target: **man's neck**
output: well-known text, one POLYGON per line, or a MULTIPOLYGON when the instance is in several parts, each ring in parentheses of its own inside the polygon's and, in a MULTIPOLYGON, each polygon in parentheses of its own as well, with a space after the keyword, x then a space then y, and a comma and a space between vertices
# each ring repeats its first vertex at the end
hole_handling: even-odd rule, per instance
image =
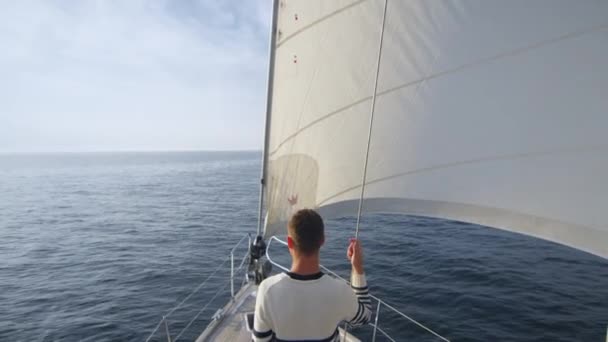
POLYGON ((316 274, 320 272, 320 259, 318 254, 313 256, 302 256, 294 257, 292 263, 291 272, 301 275, 309 275, 316 274))

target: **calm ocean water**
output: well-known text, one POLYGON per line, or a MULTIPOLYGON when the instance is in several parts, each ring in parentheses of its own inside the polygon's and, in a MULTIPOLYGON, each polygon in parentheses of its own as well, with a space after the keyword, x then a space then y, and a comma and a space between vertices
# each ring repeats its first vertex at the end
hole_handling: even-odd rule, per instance
MULTIPOLYGON (((255 231, 260 153, 254 152, 190 152, 186 153, 116 153, 24 155, 0 155, 0 341, 144 341, 163 316, 211 273, 243 234, 255 231)), ((366 253, 366 265, 371 292, 454 341, 604 341, 608 322, 608 261, 555 244, 487 228, 455 222, 397 215, 375 215, 364 218, 361 235, 366 253)), ((171 334, 175 337, 220 288, 220 294, 179 338, 190 341, 202 330, 215 310, 227 299, 227 266, 169 318, 171 334)), ((353 218, 327 221, 328 239, 322 257, 324 263, 346 276, 349 268, 344 255, 348 237, 353 234, 353 218)), ((430 335, 383 310, 380 325, 400 340, 433 341, 430 335)), ((284 249, 276 248, 279 259, 285 259, 284 249)), ((162 341, 162 333, 154 336, 162 341)))

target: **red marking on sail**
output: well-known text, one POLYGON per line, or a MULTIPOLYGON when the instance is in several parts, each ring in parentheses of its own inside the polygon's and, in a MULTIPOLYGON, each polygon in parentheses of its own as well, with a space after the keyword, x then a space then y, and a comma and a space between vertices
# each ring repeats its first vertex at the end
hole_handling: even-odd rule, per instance
POLYGON ((296 204, 297 204, 298 199, 298 195, 296 194, 294 195, 292 195, 287 198, 289 199, 287 199, 290 205, 293 206, 296 204))

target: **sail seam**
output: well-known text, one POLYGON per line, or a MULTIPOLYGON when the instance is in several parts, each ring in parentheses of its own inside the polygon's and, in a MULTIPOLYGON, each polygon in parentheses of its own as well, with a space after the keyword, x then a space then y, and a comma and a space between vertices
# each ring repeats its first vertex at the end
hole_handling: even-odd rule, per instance
POLYGON ((354 7, 369 0, 359 0, 348 5, 342 8, 336 10, 326 15, 295 31, 291 34, 285 37, 284 39, 277 43, 277 48, 278 48, 285 43, 295 37, 307 30, 320 23, 329 19, 334 16, 354 7))
MULTIPOLYGON (((419 174, 431 171, 455 167, 489 162, 494 161, 501 161, 523 159, 544 156, 569 154, 597 150, 608 150, 608 145, 598 145, 594 146, 583 146, 560 150, 553 150, 505 155, 501 156, 485 157, 478 158, 442 164, 407 171, 379 178, 366 182, 367 185, 414 174, 419 174)), ((333 199, 350 191, 356 190, 361 187, 361 183, 345 189, 320 201, 316 206, 321 206, 333 199)))
POLYGON ((571 32, 563 35, 511 50, 492 56, 484 58, 468 63, 463 64, 457 67, 436 73, 412 82, 407 83, 387 89, 379 93, 382 95, 426 81, 434 79, 466 69, 470 69, 474 67, 508 57, 514 56, 540 48, 549 45, 559 42, 578 37, 588 33, 603 30, 608 28, 608 24, 603 24, 583 30, 571 32))
POLYGON ((322 121, 347 110, 363 103, 372 99, 372 96, 368 96, 366 97, 351 103, 343 107, 337 109, 317 119, 316 119, 305 125, 292 134, 285 138, 269 155, 271 156, 278 152, 280 148, 284 146, 290 140, 296 137, 300 133, 322 121))
MULTIPOLYGON (((446 75, 455 73, 504 58, 510 57, 539 48, 594 32, 608 29, 608 24, 602 24, 583 30, 568 33, 555 38, 549 39, 526 46, 485 58, 480 59, 474 62, 464 64, 454 68, 446 70, 412 81, 378 92, 376 96, 381 96, 430 80, 445 76, 446 75)), ((285 138, 274 150, 269 153, 269 156, 276 154, 285 143, 294 138, 303 131, 327 119, 366 101, 372 99, 372 96, 368 96, 326 114, 313 121, 299 129, 285 138)))
MULTIPOLYGON (((367 199, 370 208, 368 212, 385 213, 396 213, 427 217, 432 217, 471 223, 533 237, 576 248, 603 258, 608 258, 608 249, 603 242, 608 235, 601 228, 583 224, 572 223, 562 219, 555 219, 497 207, 467 203, 421 199, 402 197, 376 197, 367 199), (576 230, 581 233, 581 229, 597 238, 588 243, 570 239, 576 230), (557 228, 558 235, 549 236, 543 233, 546 227, 557 228), (519 220, 516 225, 505 224, 506 220, 510 221, 519 220), (471 216, 472 211, 476 213, 475 217, 471 216)), ((330 212, 335 208, 336 203, 332 203, 319 210, 326 216, 331 216, 330 212)), ((336 205, 351 209, 357 200, 352 199, 336 205)), ((341 216, 354 214, 352 209, 339 211, 341 216)))

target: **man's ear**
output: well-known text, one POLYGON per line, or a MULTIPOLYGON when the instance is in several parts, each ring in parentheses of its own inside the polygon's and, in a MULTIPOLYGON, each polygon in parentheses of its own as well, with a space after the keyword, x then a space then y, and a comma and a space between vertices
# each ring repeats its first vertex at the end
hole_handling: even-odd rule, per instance
POLYGON ((289 236, 287 236, 287 240, 288 248, 290 249, 294 249, 295 243, 291 237, 289 236))
POLYGON ((323 236, 321 240, 321 244, 319 245, 323 246, 325 241, 325 236, 323 236))

